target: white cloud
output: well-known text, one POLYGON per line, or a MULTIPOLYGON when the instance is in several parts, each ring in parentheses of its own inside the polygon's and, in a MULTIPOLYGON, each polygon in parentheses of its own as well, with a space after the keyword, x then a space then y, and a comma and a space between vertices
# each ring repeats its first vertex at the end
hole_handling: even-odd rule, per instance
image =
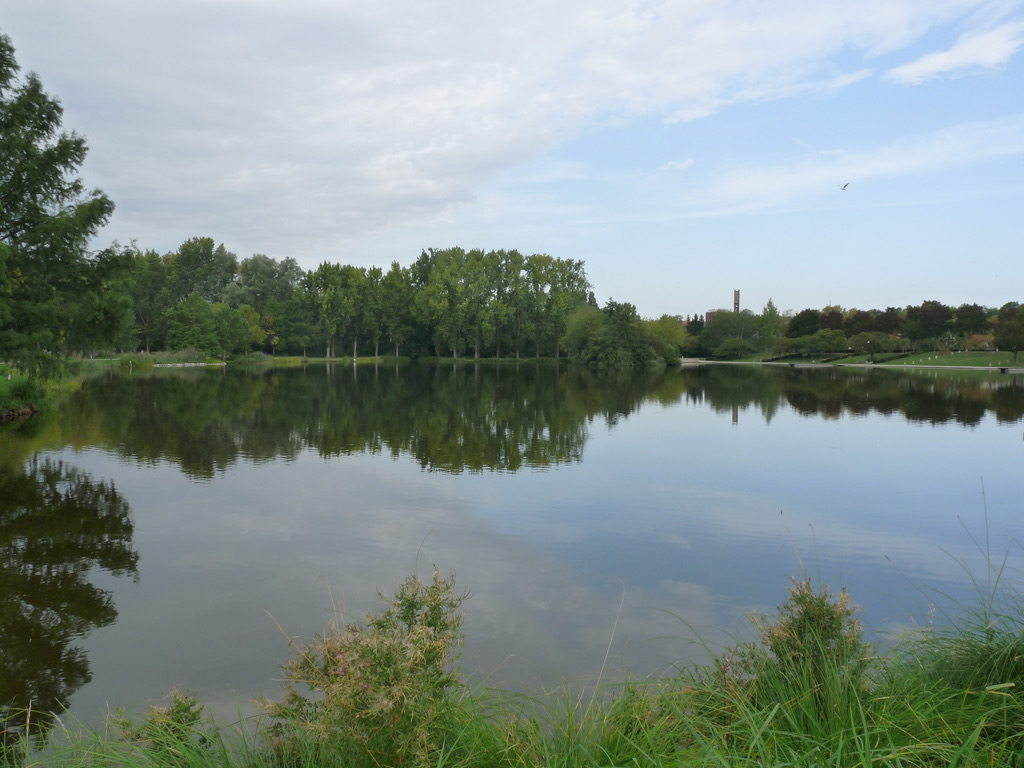
POLYGON ((1009 60, 1024 44, 1024 22, 1013 22, 985 31, 975 31, 963 34, 950 49, 925 55, 913 62, 891 69, 886 77, 896 82, 914 85, 939 76, 980 68, 992 69, 1004 66, 1009 60))
POLYGON ((869 70, 835 57, 859 58, 899 49, 931 29, 987 6, 987 0, 823 0, 817 3, 754 0, 669 2, 642 0, 504 0, 474 5, 459 0, 354 2, 233 0, 66 3, 62 0, 34 0, 5 10, 5 26, 24 65, 38 69, 47 89, 59 95, 67 110, 66 124, 84 134, 91 144, 87 183, 102 187, 119 205, 108 234, 123 240, 138 237, 143 247, 170 248, 195 234, 209 234, 241 253, 340 259, 348 242, 388 226, 436 220, 477 199, 483 185, 556 147, 594 122, 654 115, 668 120, 694 120, 733 105, 838 90, 865 77, 869 70))
POLYGON ((695 162, 693 158, 689 158, 679 161, 671 161, 662 166, 662 170, 684 170, 693 166, 695 162))

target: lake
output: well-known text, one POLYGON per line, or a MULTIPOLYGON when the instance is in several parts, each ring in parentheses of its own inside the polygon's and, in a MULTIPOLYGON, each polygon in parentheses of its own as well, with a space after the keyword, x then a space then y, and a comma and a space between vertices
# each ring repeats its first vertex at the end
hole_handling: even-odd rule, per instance
POLYGON ((221 714, 234 715, 255 695, 276 696, 290 639, 309 638, 337 615, 359 620, 414 570, 427 578, 435 565, 468 591, 462 670, 485 685, 529 692, 670 672, 673 664, 701 662, 707 651, 752 637, 747 615, 779 606, 794 575, 849 589, 872 639, 941 619, 987 584, 986 558, 1007 562, 1002 578, 1017 581, 1024 524, 1024 381, 988 372, 713 365, 661 371, 597 371, 525 361, 517 365, 321 365, 276 369, 180 369, 104 374, 88 380, 57 414, 0 431, 0 700, 69 707, 76 716, 93 722, 115 706, 137 711, 174 688, 189 688, 221 714))

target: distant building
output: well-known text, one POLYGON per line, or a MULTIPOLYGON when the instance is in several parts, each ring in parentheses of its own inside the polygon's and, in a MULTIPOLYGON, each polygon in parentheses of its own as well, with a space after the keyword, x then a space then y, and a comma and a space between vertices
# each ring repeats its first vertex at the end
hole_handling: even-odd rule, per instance
MULTIPOLYGON (((713 309, 707 311, 705 314, 705 323, 709 323, 716 314, 721 313, 727 313, 731 310, 725 309, 713 309)), ((740 290, 736 289, 733 293, 733 307, 732 312, 738 314, 740 311, 740 290)))

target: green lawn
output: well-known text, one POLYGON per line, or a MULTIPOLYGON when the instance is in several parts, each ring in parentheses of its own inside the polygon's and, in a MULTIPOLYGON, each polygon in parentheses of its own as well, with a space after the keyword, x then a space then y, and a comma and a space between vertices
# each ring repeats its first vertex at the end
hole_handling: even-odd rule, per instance
POLYGON ((997 368, 1001 367, 1014 366, 1013 353, 1008 351, 996 352, 968 351, 943 354, 933 352, 923 353, 901 358, 885 364, 894 365, 968 366, 997 368))

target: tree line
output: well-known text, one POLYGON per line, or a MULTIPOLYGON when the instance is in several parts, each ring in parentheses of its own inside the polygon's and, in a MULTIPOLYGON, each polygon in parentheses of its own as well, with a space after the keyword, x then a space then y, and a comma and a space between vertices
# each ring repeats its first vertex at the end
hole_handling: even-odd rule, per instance
POLYGON ((379 354, 488 357, 564 356, 595 363, 655 363, 678 358, 685 331, 678 321, 642 322, 633 305, 613 301, 598 309, 582 262, 508 250, 428 249, 407 267, 394 261, 387 271, 326 262, 306 272, 290 257, 279 261, 261 253, 242 260, 209 237, 192 237, 171 254, 116 244, 95 253, 87 247, 113 214, 114 204, 101 190, 87 191, 77 174, 88 150, 82 136, 62 130, 62 108, 31 72, 21 80, 11 40, 0 34, 0 358, 32 376, 54 372, 67 357, 103 351, 195 350, 224 358, 253 351, 327 356, 379 354))
POLYGON ((998 309, 965 303, 955 308, 931 299, 908 307, 864 310, 829 306, 819 309, 807 308, 789 317, 782 316, 770 298, 761 313, 721 311, 687 318, 687 326, 696 341, 690 349, 695 354, 727 359, 762 353, 778 355, 826 355, 853 352, 875 356, 901 352, 950 349, 967 350, 1012 350, 1016 356, 1024 346, 1024 309, 1019 302, 1008 302, 998 309))
POLYGON ((171 254, 116 244, 96 252, 88 246, 113 213, 114 204, 101 190, 87 190, 77 174, 88 150, 82 136, 62 130, 62 108, 31 72, 21 80, 12 43, 0 34, 0 359, 33 376, 55 372, 68 357, 95 353, 192 349, 221 358, 256 351, 331 357, 371 355, 481 357, 565 357, 592 365, 662 365, 692 354, 729 358, 757 352, 820 354, 848 348, 881 353, 903 346, 942 345, 1024 347, 1024 310, 1014 302, 994 311, 971 304, 954 309, 933 301, 900 310, 807 309, 790 318, 783 318, 770 300, 761 314, 719 312, 708 318, 664 315, 656 320, 640 318, 633 304, 611 300, 598 307, 583 262, 515 251, 451 248, 425 250, 407 267, 393 261, 388 270, 324 262, 314 270, 303 270, 293 258, 278 260, 260 253, 242 260, 209 237, 192 237, 171 254))
POLYGON ((306 272, 291 257, 279 261, 262 253, 241 260, 208 237, 195 237, 168 254, 130 249, 124 290, 135 313, 125 320, 121 346, 150 350, 192 348, 223 356, 251 351, 323 356, 440 355, 481 357, 562 356, 562 337, 569 315, 592 296, 582 262, 514 251, 453 248, 426 250, 408 267, 394 261, 388 270, 325 262, 306 272))

